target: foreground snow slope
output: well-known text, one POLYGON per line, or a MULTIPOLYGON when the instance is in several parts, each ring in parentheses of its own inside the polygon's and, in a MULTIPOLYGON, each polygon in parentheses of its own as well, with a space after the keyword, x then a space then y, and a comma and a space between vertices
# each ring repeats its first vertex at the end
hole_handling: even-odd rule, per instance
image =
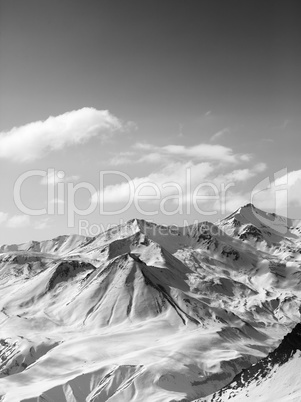
POLYGON ((237 402, 242 402, 248 400, 263 402, 276 401, 292 401, 299 402, 301 398, 300 373, 301 365, 301 324, 297 324, 293 331, 286 336, 278 347, 265 358, 238 374, 230 384, 213 395, 205 399, 199 400, 194 402, 222 402, 230 400, 237 402))
POLYGON ((63 236, 47 241, 0 247, 0 389, 1 402, 38 401, 59 402, 140 401, 153 402, 190 401, 212 394, 226 385, 243 369, 265 357, 300 320, 301 279, 299 222, 267 214, 249 205, 241 208, 224 220, 215 224, 204 222, 184 228, 175 229, 135 219, 92 238, 77 236, 63 236))

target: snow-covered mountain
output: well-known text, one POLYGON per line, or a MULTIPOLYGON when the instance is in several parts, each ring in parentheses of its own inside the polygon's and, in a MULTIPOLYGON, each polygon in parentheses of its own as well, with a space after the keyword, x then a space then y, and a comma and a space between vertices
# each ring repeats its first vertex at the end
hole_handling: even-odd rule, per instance
MULTIPOLYGON (((121 402, 128 401, 163 402, 190 401, 209 396, 226 386, 243 370, 255 364, 277 348, 282 339, 300 321, 301 279, 301 245, 300 222, 266 213, 248 204, 216 224, 203 222, 183 228, 161 226, 142 220, 131 220, 96 237, 62 236, 52 240, 0 247, 0 398, 1 402, 37 401, 58 402, 121 402)), ((300 360, 297 355, 286 363, 298 366, 300 360)))
POLYGON ((230 400, 236 402, 249 400, 261 402, 275 401, 276 402, 286 401, 299 402, 301 399, 300 374, 301 364, 301 324, 299 323, 289 334, 285 336, 280 345, 266 357, 261 360, 257 363, 239 373, 229 385, 205 399, 200 399, 194 402, 222 402, 230 400))

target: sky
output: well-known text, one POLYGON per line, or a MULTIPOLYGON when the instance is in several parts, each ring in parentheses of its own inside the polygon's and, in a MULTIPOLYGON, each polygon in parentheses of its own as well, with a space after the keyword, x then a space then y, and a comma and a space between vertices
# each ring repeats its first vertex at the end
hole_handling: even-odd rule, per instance
POLYGON ((109 227, 132 218, 142 218, 164 224, 183 225, 204 220, 217 221, 249 201, 259 208, 300 219, 301 195, 300 137, 301 117, 301 34, 299 1, 183 0, 90 0, 85 2, 70 0, 0 0, 0 245, 52 238, 64 234, 74 233, 92 236, 109 227))

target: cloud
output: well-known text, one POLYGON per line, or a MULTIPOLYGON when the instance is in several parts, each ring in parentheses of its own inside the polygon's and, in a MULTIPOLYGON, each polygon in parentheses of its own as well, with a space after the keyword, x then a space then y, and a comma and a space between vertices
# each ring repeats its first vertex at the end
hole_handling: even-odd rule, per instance
POLYGON ((213 172, 214 168, 210 163, 206 162, 197 164, 176 162, 177 163, 171 163, 158 171, 151 173, 147 176, 130 179, 119 184, 111 185, 106 186, 103 190, 93 195, 92 201, 97 202, 100 198, 100 202, 105 203, 114 203, 127 202, 133 193, 134 196, 144 196, 146 197, 154 195, 155 191, 155 187, 159 192, 161 198, 174 194, 177 186, 178 186, 186 193, 188 181, 190 186, 195 186, 201 181, 206 179, 209 174, 213 172))
POLYGON ((167 163, 169 162, 169 158, 165 158, 165 160, 162 155, 158 152, 151 152, 153 153, 148 153, 139 158, 137 162, 140 163, 160 163, 164 162, 167 163))
POLYGON ((30 217, 27 215, 14 215, 8 219, 6 223, 6 227, 11 228, 19 228, 26 227, 30 225, 30 217))
POLYGON ((157 163, 170 162, 170 159, 165 158, 165 160, 160 153, 148 153, 140 157, 135 153, 129 153, 131 152, 127 153, 123 153, 116 155, 112 158, 110 159, 109 164, 113 166, 129 165, 143 163, 148 163, 152 164, 157 163), (131 155, 131 157, 126 155, 126 154, 131 155))
POLYGON ((51 169, 48 169, 47 175, 42 178, 40 182, 43 185, 47 185, 54 186, 58 184, 59 183, 68 183, 72 182, 73 183, 79 180, 80 176, 76 175, 66 176, 65 172, 62 170, 58 171, 54 169, 50 168, 51 169))
MULTIPOLYGON (((290 212, 292 208, 297 208, 298 211, 301 207, 301 200, 300 196, 301 192, 301 170, 288 172, 284 171, 283 174, 275 174, 276 177, 272 180, 268 176, 256 184, 251 191, 243 193, 239 192, 228 191, 226 208, 228 212, 231 212, 244 204, 252 202, 257 208, 267 211, 275 212, 278 215, 286 217, 290 217, 290 212)), ((250 171, 248 176, 256 171, 264 171, 263 166, 260 164, 251 171, 250 171)), ((301 216, 298 216, 299 220, 301 216)))
POLYGON ((11 216, 10 217, 8 213, 2 212, 0 210, 0 226, 2 225, 8 228, 13 229, 23 228, 27 227, 31 225, 34 229, 40 230, 45 229, 50 227, 49 223, 51 222, 51 218, 49 217, 41 218, 36 220, 32 224, 31 219, 32 218, 28 215, 22 214, 24 215, 15 215, 11 216))
POLYGON ((226 129, 223 129, 219 131, 212 136, 210 140, 213 141, 215 141, 226 134, 227 133, 231 132, 230 131, 228 128, 224 128, 226 129))
POLYGON ((2 212, 0 210, 0 225, 5 222, 6 222, 8 217, 8 213, 2 212))
POLYGON ((228 173, 221 176, 222 177, 224 181, 231 182, 231 181, 236 182, 243 182, 250 179, 251 178, 256 176, 257 174, 262 172, 266 170, 267 166, 265 163, 258 163, 252 168, 238 169, 228 173))
POLYGON ((139 142, 132 145, 131 151, 115 155, 111 160, 112 165, 148 163, 154 165, 156 170, 140 176, 129 177, 120 172, 119 183, 106 186, 92 196, 92 201, 105 205, 123 203, 123 205, 137 201, 150 204, 159 203, 168 198, 169 204, 187 205, 194 202, 193 197, 198 198, 202 204, 212 206, 217 204, 212 196, 216 194, 218 198, 222 198, 222 194, 227 187, 227 193, 241 201, 246 199, 245 194, 239 193, 236 186, 247 181, 265 171, 267 167, 265 163, 259 163, 238 169, 237 165, 244 165, 252 159, 251 154, 239 154, 234 152, 232 148, 223 145, 202 143, 190 146, 171 144, 160 147, 146 142, 139 142))
POLYGON ((16 228, 25 227, 29 225, 30 223, 30 217, 27 215, 17 215, 9 216, 9 214, 5 212, 0 212, 0 225, 4 225, 8 228, 16 228))
POLYGON ((284 169, 283 174, 275 174, 274 180, 272 180, 268 177, 257 184, 252 191, 252 201, 257 207, 268 210, 272 210, 281 215, 288 216, 288 210, 292 207, 301 207, 301 200, 300 196, 301 192, 301 170, 287 172, 284 169))
POLYGON ((155 149, 160 149, 160 148, 151 144, 147 143, 137 143, 133 146, 135 149, 147 151, 155 149))
POLYGON ((136 162, 136 158, 134 158, 132 157, 136 154, 133 152, 130 151, 126 152, 121 152, 113 156, 109 162, 112 166, 117 166, 129 164, 134 163, 136 162))
POLYGON ((48 217, 45 217, 35 222, 33 226, 34 226, 34 229, 38 230, 42 230, 51 227, 51 225, 49 224, 51 221, 52 220, 48 217))
POLYGON ((236 164, 250 161, 252 157, 250 154, 235 154, 231 148, 222 145, 201 143, 189 147, 182 145, 178 145, 172 144, 161 147, 149 143, 139 142, 132 145, 132 151, 118 153, 111 158, 108 162, 110 165, 115 166, 144 163, 167 165, 167 164, 178 161, 189 162, 189 161, 198 162, 210 161, 217 162, 221 164, 236 164))
MULTIPOLYGON (((171 144, 160 147, 146 142, 138 142, 132 146, 132 150, 128 156, 125 152, 115 156, 111 161, 112 165, 140 163, 148 163, 156 165, 156 170, 145 175, 125 178, 121 173, 120 183, 107 186, 92 196, 92 201, 107 204, 126 203, 136 198, 145 203, 158 203, 163 199, 170 196, 170 202, 172 203, 172 196, 178 194, 177 202, 182 204, 191 202, 191 197, 196 189, 200 189, 197 195, 205 195, 219 194, 227 186, 235 186, 257 176, 266 169, 266 164, 260 163, 247 167, 233 169, 233 165, 244 164, 252 159, 250 154, 235 154, 232 148, 216 144, 197 144, 193 146, 188 146, 171 144), (141 196, 146 198, 141 200, 141 196)), ((239 199, 244 199, 243 193, 239 199)), ((203 202, 207 202, 205 196, 203 202)))
POLYGON ((146 143, 136 143, 133 148, 140 151, 145 151, 149 152, 154 153, 161 156, 161 160, 164 160, 164 158, 178 158, 183 159, 188 158, 197 161, 217 161, 227 163, 237 163, 241 161, 246 161, 250 160, 250 155, 246 154, 235 154, 231 148, 222 145, 214 144, 209 144, 203 143, 188 147, 181 145, 168 145, 160 147, 146 143))
MULTIPOLYGON (((264 171, 266 167, 265 163, 260 163, 250 168, 238 169, 224 173, 223 171, 217 174, 218 169, 215 163, 209 162, 195 163, 190 161, 188 162, 173 162, 145 176, 132 178, 128 177, 120 183, 107 186, 99 192, 93 195, 92 200, 94 203, 99 202, 104 205, 109 204, 123 203, 124 205, 131 200, 138 200, 145 203, 158 203, 167 197, 170 197, 170 203, 181 205, 191 203, 194 192, 197 191, 198 196, 204 196, 202 203, 212 203, 212 194, 220 194, 224 188, 233 187, 237 184, 245 181, 264 171), (211 200, 205 197, 210 196, 211 200)), ((240 199, 246 200, 244 196, 238 194, 240 199)), ((236 198, 235 193, 232 197, 236 198)))
POLYGON ((10 131, 0 132, 0 158, 9 159, 18 162, 26 162, 35 160, 43 157, 50 152, 60 150, 65 147, 84 143, 93 137, 98 136, 101 140, 105 140, 117 131, 126 131, 131 124, 122 122, 108 111, 85 107, 81 109, 65 113, 55 117, 52 116, 44 121, 39 121, 31 123, 18 127, 14 127, 10 131))

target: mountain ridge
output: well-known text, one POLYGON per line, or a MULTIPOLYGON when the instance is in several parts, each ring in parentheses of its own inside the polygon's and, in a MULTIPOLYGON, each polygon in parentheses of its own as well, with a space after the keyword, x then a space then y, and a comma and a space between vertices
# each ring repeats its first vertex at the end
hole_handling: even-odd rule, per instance
MULTIPOLYGON (((39 397, 47 401, 78 402, 88 401, 93 402, 105 401, 116 402, 143 400, 149 402, 191 401, 212 394, 227 385, 242 369, 254 364, 278 346, 284 335, 300 321, 301 281, 300 254, 300 237, 294 232, 276 234, 271 231, 270 242, 265 239, 268 228, 258 228, 262 237, 250 229, 265 212, 255 212, 251 222, 241 222, 236 233, 239 209, 219 223, 201 222, 182 228, 169 227, 142 220, 133 219, 95 237, 61 236, 47 241, 0 247, 0 373, 0 386, 3 402, 33 401, 39 397), (55 367, 55 377, 49 376, 49 367, 55 367)), ((254 209, 248 205, 242 208, 245 220, 254 209)))
MULTIPOLYGON (((264 358, 260 360, 255 364, 248 368, 242 370, 242 372, 235 376, 231 383, 208 398, 194 401, 195 402, 223 402, 230 399, 234 401, 250 398, 254 400, 255 397, 258 402, 260 396, 267 399, 272 397, 270 394, 265 396, 263 390, 261 395, 258 395, 258 389, 273 381, 279 369, 284 368, 289 365, 290 361, 294 360, 298 361, 300 367, 301 359, 301 323, 298 323, 293 329, 292 331, 285 336, 277 348, 271 352, 264 358), (254 395, 254 386, 256 387, 257 395, 254 395), (299 350, 299 354, 295 353, 299 350)), ((301 389, 299 389, 294 397, 293 401, 299 401, 301 394, 301 389)), ((284 395, 282 394, 280 397, 275 394, 272 398, 273 401, 281 401, 284 395)), ((288 395, 293 393, 291 389, 286 389, 288 395)))

